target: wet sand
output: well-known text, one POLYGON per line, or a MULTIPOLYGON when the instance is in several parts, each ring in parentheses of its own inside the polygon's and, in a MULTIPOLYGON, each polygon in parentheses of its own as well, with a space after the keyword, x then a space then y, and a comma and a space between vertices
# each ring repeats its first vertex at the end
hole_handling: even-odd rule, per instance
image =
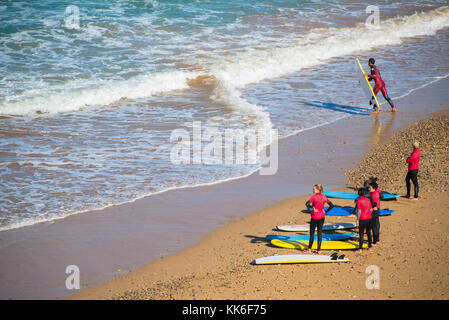
MULTIPOLYGON (((445 169, 449 163, 447 151, 441 158, 423 171, 433 175, 446 174, 438 180, 441 184, 430 191, 427 184, 431 181, 423 178, 419 202, 401 198, 397 201, 384 201, 381 207, 396 210, 391 216, 381 217, 381 243, 373 249, 360 253, 345 251, 350 263, 334 264, 253 266, 250 262, 259 257, 278 254, 297 254, 298 250, 275 248, 265 240, 265 235, 270 233, 287 234, 272 229, 278 224, 305 224, 311 218, 302 211, 309 195, 286 200, 232 222, 210 233, 197 244, 172 255, 161 258, 124 276, 81 291, 71 298, 78 299, 309 299, 447 299, 449 295, 449 278, 447 272, 449 252, 447 231, 449 226, 449 218, 446 213, 449 203, 445 185, 448 179, 445 169), (368 266, 379 267, 380 289, 368 289, 366 283, 368 266)), ((390 166, 396 170, 389 172, 389 179, 397 181, 407 173, 406 164, 401 167, 393 166, 393 160, 405 154, 409 154, 411 150, 398 148, 388 158, 380 157, 378 150, 394 145, 407 145, 411 130, 416 132, 416 127, 411 127, 389 139, 396 130, 404 128, 405 120, 398 124, 390 119, 407 115, 401 112, 397 115, 383 114, 377 118, 367 134, 351 134, 341 126, 321 128, 302 135, 312 134, 326 145, 329 153, 316 158, 303 169, 313 175, 308 179, 300 180, 310 188, 315 182, 321 182, 329 189, 340 182, 339 190, 349 191, 345 184, 344 172, 354 164, 355 159, 360 162, 350 174, 361 175, 357 168, 367 161, 378 165, 375 169, 382 170, 383 165, 390 166), (345 165, 338 161, 337 150, 349 153, 353 157, 344 157, 345 165), (363 144, 368 155, 362 159, 361 154, 353 150, 360 150, 363 144), (336 138, 337 144, 327 145, 334 141, 330 137, 336 138), (335 162, 343 166, 335 169, 335 162), (327 176, 317 175, 325 171, 327 176), (376 125, 377 120, 385 125, 376 125), (335 170, 334 175, 326 170, 335 170)), ((421 124, 420 130, 423 147, 423 165, 428 165, 433 143, 439 143, 447 150, 448 110, 421 124), (445 115, 438 136, 429 134, 432 122, 441 120, 441 114, 445 115)), ((399 100, 419 103, 425 92, 443 90, 448 84, 447 78, 430 87, 418 90, 406 99, 399 100)), ((370 118, 357 123, 351 122, 352 133, 362 133, 361 128, 374 120, 370 118)), ((385 184, 387 191, 405 193, 405 184, 385 184)), ((421 117, 423 109, 417 110, 407 108, 409 119, 421 117)), ((327 217, 326 222, 355 221, 350 217, 327 217)), ((335 205, 353 205, 352 200, 333 199, 335 205)), ((320 148, 301 149, 302 144, 298 143, 300 152, 289 150, 294 153, 316 152, 320 148)), ((447 103, 439 102, 439 106, 448 109, 447 103)), ((282 141, 295 140, 299 137, 292 137, 282 141)))
MULTIPOLYGON (((279 141, 279 168, 274 176, 262 176, 257 173, 245 178, 209 186, 171 191, 123 205, 77 215, 51 223, 2 233, 0 239, 0 298, 23 298, 46 299, 69 297, 75 292, 65 288, 67 265, 76 265, 80 268, 82 290, 74 298, 96 298, 107 299, 124 295, 125 291, 140 288, 153 288, 154 292, 164 293, 159 287, 188 283, 190 277, 203 278, 204 283, 211 282, 207 299, 250 297, 250 289, 244 290, 234 296, 235 283, 242 281, 242 285, 251 287, 243 275, 263 278, 274 268, 249 266, 249 262, 269 252, 289 252, 273 248, 260 241, 277 224, 305 222, 309 216, 299 213, 307 197, 295 198, 309 193, 313 184, 320 183, 329 189, 345 188, 346 184, 345 172, 351 169, 376 145, 389 139, 394 132, 437 111, 447 109, 449 80, 447 78, 413 92, 404 98, 395 100, 399 110, 397 114, 383 113, 378 116, 353 115, 341 121, 295 135, 279 141), (210 278, 222 279, 225 286, 221 289, 207 278, 208 273, 210 278)), ((196 282, 192 288, 172 297, 199 298, 204 286, 196 282)), ((311 280, 313 270, 334 270, 354 266, 358 258, 351 258, 351 263, 344 266, 309 266, 311 280)), ((304 270, 297 266, 283 266, 280 270, 288 280, 285 270, 304 270)), ((264 292, 263 286, 253 290, 265 299, 270 290, 264 292)), ((300 292, 306 288, 298 281, 296 287, 300 292)), ((288 298, 280 294, 271 298, 288 298)), ((424 200, 417 206, 425 206, 424 200)), ((335 282, 336 288, 342 284, 335 282)), ((385 258, 383 253, 378 259, 385 258)))

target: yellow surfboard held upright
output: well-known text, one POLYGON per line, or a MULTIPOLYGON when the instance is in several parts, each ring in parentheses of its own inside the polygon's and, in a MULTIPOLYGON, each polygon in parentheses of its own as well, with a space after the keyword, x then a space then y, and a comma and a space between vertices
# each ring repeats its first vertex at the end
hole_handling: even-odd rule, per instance
MULTIPOLYGON (((374 98, 376 103, 380 110, 382 110, 380 105, 375 94, 374 93, 373 89, 363 68, 358 58, 356 58, 358 65, 361 71, 364 76, 364 78, 369 89, 371 93, 374 98)), ((370 100, 370 97, 369 98, 370 100)))

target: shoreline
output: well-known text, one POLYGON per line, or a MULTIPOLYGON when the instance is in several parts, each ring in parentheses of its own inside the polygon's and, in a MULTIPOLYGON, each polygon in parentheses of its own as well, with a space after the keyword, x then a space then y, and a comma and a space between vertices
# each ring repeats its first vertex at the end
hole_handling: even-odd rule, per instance
MULTIPOLYGON (((318 181, 325 183, 328 189, 343 188, 346 180, 345 173, 374 146, 390 137, 394 132, 418 119, 422 119, 435 112, 447 108, 444 96, 449 79, 445 78, 395 101, 399 107, 407 103, 407 108, 399 109, 400 116, 384 112, 375 118, 368 116, 351 116, 324 127, 315 128, 279 141, 279 170, 275 176, 262 176, 255 174, 245 178, 209 186, 170 191, 157 196, 140 199, 135 202, 74 216, 31 230, 30 234, 24 235, 25 229, 14 236, 19 239, 2 248, 3 260, 1 266, 2 298, 68 298, 74 294, 63 287, 66 279, 65 266, 74 264, 80 266, 82 290, 71 298, 91 297, 89 293, 127 276, 138 274, 149 264, 157 265, 178 255, 193 250, 221 228, 246 219, 256 213, 277 203, 293 201, 292 207, 302 206, 305 201, 299 204, 294 202, 298 194, 308 194, 312 185, 318 181), (419 108, 430 101, 432 106, 431 110, 419 108), (152 216, 151 212, 157 212, 159 216, 152 216)), ((280 219, 277 224, 288 224, 289 220, 280 219)), ((154 281, 162 281, 158 274, 154 281)), ((270 233, 271 229, 260 235, 270 233)))
MULTIPOLYGON (((266 299, 298 299, 297 290, 292 290, 286 280, 282 289, 271 291, 268 296, 260 280, 268 275, 263 268, 275 271, 279 268, 279 274, 271 275, 271 284, 278 283, 279 279, 288 276, 283 274, 284 267, 293 275, 301 265, 281 266, 251 266, 248 260, 243 261, 231 257, 240 251, 240 256, 245 255, 241 248, 252 252, 252 259, 272 254, 293 254, 292 250, 267 247, 264 238, 265 234, 273 233, 266 223, 261 227, 259 220, 273 221, 270 225, 294 223, 305 223, 304 215, 299 215, 302 221, 298 222, 292 215, 299 208, 303 208, 308 195, 280 201, 267 208, 252 213, 234 221, 228 222, 222 227, 211 232, 194 245, 168 256, 162 257, 128 274, 93 287, 84 289, 69 299, 266 299), (244 277, 250 277, 256 285, 250 285, 254 290, 250 293, 243 289, 240 284, 248 284, 244 277), (230 284, 235 280, 239 283, 240 290, 230 284), (229 262, 220 267, 221 259, 229 259, 229 262), (215 248, 223 248, 223 254, 217 254, 215 248), (231 240, 237 244, 228 244, 231 240), (196 258, 196 263, 190 260, 196 258), (254 246, 248 246, 248 242, 254 246)), ((363 264, 363 255, 358 257, 352 252, 348 252, 351 262, 345 265, 354 265, 350 267, 337 265, 329 266, 307 266, 307 271, 332 270, 333 276, 339 271, 353 271, 355 266, 357 270, 356 274, 365 277, 360 269, 363 264)), ((406 287, 402 287, 399 293, 392 291, 388 294, 371 291, 361 299, 413 298, 419 299, 419 295, 407 295, 406 287)), ((336 287, 331 294, 324 294, 319 290, 311 289, 310 293, 305 293, 302 299, 339 299, 336 287)), ((410 202, 403 203, 402 199, 397 203, 384 202, 384 208, 409 208, 410 202)), ((423 200, 418 205, 419 209, 424 209, 432 200, 428 199, 429 195, 425 193, 423 200)), ((341 217, 328 217, 325 222, 344 222, 350 218, 341 217)), ((388 249, 377 248, 379 252, 386 251, 388 260, 396 261, 388 249)), ((337 199, 333 202, 342 205, 352 205, 352 201, 337 199)), ((348 295, 344 298, 350 299, 356 297, 350 287, 345 291, 348 295)), ((443 193, 436 196, 439 201, 446 200, 443 193)), ((393 219, 395 226, 399 223, 395 215, 393 219)), ((365 154, 373 148, 365 147, 365 154)), ((442 293, 443 297, 447 298, 448 291, 442 293)), ((316 283, 320 283, 320 278, 315 278, 316 283)), ((346 190, 343 186, 339 186, 339 190, 346 190)), ((403 280, 409 285, 411 280, 403 280)), ((322 290, 325 281, 319 286, 322 290)), ((377 260, 381 258, 369 256, 377 260)), ((387 271, 394 273, 394 269, 387 271)), ((359 286, 358 291, 364 288, 359 286)), ((442 113, 438 111, 432 114, 442 113)), ((382 143, 387 143, 389 139, 382 143)))

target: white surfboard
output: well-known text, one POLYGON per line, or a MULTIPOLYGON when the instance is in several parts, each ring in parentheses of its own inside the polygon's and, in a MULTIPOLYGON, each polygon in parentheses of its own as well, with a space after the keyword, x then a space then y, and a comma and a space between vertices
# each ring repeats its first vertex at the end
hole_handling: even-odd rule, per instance
MULTIPOLYGON (((354 222, 350 222, 346 223, 324 223, 323 228, 323 230, 339 230, 356 228, 356 223, 354 222)), ((277 229, 281 231, 292 232, 308 232, 310 229, 310 225, 306 224, 304 225, 281 225, 276 227, 277 229)))
POLYGON ((279 264, 286 264, 303 263, 301 264, 310 263, 322 263, 343 262, 347 262, 350 260, 346 258, 345 259, 344 255, 338 256, 336 253, 332 255, 325 255, 303 254, 283 255, 269 256, 256 259, 250 263, 254 265, 279 264))

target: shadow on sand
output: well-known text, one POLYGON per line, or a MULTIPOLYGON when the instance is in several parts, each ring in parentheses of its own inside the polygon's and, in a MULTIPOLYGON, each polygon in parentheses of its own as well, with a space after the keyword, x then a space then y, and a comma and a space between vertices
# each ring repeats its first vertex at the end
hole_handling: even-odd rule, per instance
POLYGON ((340 112, 344 112, 350 114, 366 115, 370 115, 370 111, 368 108, 364 108, 345 105, 342 105, 330 102, 326 102, 314 101, 310 102, 302 101, 303 104, 309 106, 331 110, 340 112))

